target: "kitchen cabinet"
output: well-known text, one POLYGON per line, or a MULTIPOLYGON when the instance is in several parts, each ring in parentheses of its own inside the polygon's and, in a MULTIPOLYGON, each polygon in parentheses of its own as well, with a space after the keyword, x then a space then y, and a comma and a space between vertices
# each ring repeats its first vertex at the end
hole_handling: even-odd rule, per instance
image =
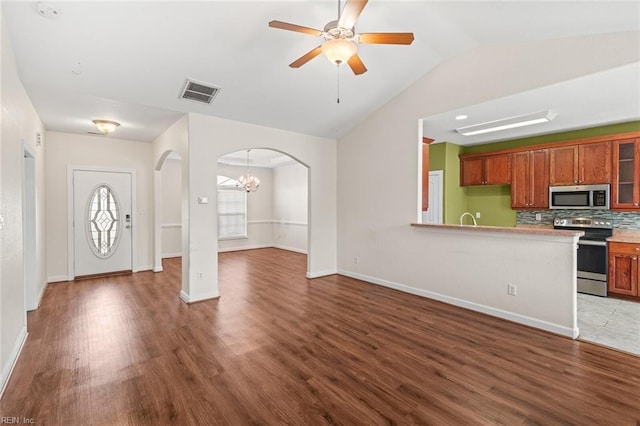
POLYGON ((511 180, 511 154, 498 154, 496 155, 489 155, 461 157, 460 162, 460 186, 485 185, 494 185, 509 184, 511 180))
POLYGON ((544 209, 548 208, 548 191, 549 183, 548 179, 549 155, 548 149, 525 151, 513 153, 512 163, 511 192, 511 205, 513 209, 540 208, 544 209))
POLYGON ((610 183, 611 177, 611 146, 610 141, 595 143, 590 143, 552 148, 550 150, 549 184, 553 186, 556 185, 571 185, 604 184, 610 183))
POLYGON ((640 276, 640 270, 638 264, 638 259, 640 255, 640 243, 610 242, 608 246, 608 293, 630 296, 638 296, 638 283, 640 276))
POLYGON ((640 209, 640 138, 633 139, 617 140, 613 142, 612 150, 613 156, 613 162, 611 197, 611 209, 640 209))

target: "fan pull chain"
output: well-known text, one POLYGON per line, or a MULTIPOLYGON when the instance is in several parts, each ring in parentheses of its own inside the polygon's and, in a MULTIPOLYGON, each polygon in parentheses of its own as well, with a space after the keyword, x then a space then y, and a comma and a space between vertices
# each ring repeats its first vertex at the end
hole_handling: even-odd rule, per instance
POLYGON ((337 64, 337 103, 338 105, 340 102, 340 71, 339 64, 337 64))

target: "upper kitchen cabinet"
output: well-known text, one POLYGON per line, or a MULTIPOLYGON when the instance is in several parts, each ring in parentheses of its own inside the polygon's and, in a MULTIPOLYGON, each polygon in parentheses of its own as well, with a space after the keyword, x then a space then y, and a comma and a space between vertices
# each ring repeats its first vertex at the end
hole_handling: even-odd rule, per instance
POLYGON ((615 209, 640 209, 640 138, 633 139, 617 140, 613 142, 613 170, 611 207, 615 209))
POLYGON ((544 209, 548 208, 548 189, 549 185, 548 181, 549 149, 541 149, 513 153, 513 169, 511 183, 511 204, 513 209, 541 208, 544 209))
POLYGON ((550 148, 549 185, 572 185, 595 184, 603 184, 610 183, 611 175, 611 146, 609 141, 604 142, 550 148))
POLYGON ((511 154, 501 154, 491 155, 485 154, 483 155, 469 155, 460 157, 460 186, 483 185, 505 185, 510 183, 511 179, 511 154))

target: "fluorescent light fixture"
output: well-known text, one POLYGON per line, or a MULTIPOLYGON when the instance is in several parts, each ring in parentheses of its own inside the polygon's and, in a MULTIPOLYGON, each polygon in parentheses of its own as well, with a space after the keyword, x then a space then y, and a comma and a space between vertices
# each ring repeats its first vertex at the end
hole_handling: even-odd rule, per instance
POLYGON ((552 121, 557 115, 553 112, 549 110, 502 119, 473 125, 457 128, 456 132, 465 136, 469 136, 504 130, 552 121))

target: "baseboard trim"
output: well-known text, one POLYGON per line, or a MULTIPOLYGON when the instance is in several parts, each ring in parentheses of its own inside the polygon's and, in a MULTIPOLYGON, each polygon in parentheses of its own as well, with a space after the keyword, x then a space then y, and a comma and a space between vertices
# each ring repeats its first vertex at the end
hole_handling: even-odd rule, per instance
POLYGON ((273 244, 255 244, 257 245, 253 245, 234 247, 227 247, 223 248, 219 247, 217 252, 227 252, 238 251, 249 250, 265 248, 270 248, 274 247, 273 244))
POLYGON ((42 285, 41 290, 38 296, 37 300, 37 304, 36 309, 40 307, 41 303, 45 293, 48 286, 48 282, 43 282, 42 285))
POLYGON ((163 267, 161 266, 159 267, 154 267, 153 272, 163 272, 163 267))
POLYGON ((133 273, 153 270, 153 265, 142 265, 144 266, 139 266, 131 271, 133 272, 133 273))
POLYGON ((306 274, 306 278, 311 279, 317 278, 325 276, 334 275, 338 273, 340 273, 335 270, 324 270, 326 271, 308 272, 306 274))
POLYGON ((9 357, 9 361, 7 365, 3 368, 0 378, 0 400, 4 392, 20 355, 27 338, 28 334, 26 326, 24 326, 20 332, 13 349, 9 357))
POLYGON ((55 276, 47 277, 47 281, 48 283, 52 283, 68 281, 73 281, 66 275, 61 275, 59 276, 55 276))
POLYGON ((183 302, 187 304, 191 304, 195 303, 219 298, 219 292, 214 292, 202 294, 195 296, 191 296, 182 290, 181 290, 180 294, 180 298, 183 302))
POLYGON ((534 318, 484 305, 429 291, 415 288, 410 286, 344 270, 338 270, 338 274, 353 278, 373 284, 382 286, 449 304, 503 319, 574 339, 578 337, 578 328, 570 328, 534 318))
POLYGON ((307 254, 307 250, 303 249, 296 248, 294 247, 277 244, 274 244, 272 247, 280 249, 289 251, 303 254, 307 254))
POLYGON ((161 256, 162 259, 169 258, 178 257, 182 257, 182 252, 176 252, 172 253, 163 253, 161 256))

